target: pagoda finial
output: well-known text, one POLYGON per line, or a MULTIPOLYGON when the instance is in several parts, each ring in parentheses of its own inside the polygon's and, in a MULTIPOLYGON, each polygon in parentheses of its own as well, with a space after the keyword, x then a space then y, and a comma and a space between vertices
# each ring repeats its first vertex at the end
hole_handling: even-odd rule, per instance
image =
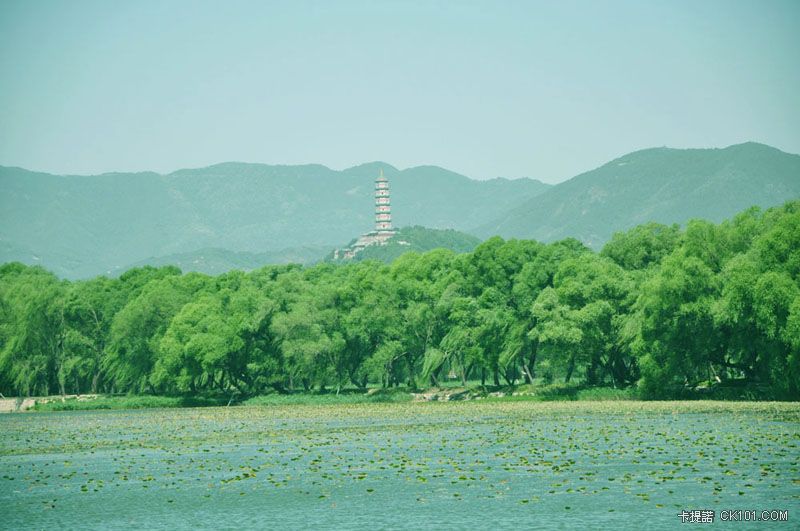
POLYGON ((384 177, 383 168, 380 168, 380 177, 382 178, 384 177))

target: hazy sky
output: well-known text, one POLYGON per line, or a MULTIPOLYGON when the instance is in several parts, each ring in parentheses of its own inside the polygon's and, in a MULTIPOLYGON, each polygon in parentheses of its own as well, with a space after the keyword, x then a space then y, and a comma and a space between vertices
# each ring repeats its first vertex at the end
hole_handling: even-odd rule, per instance
POLYGON ((0 164, 58 173, 152 170, 163 172, 232 160, 271 163, 321 163, 336 169, 379 159, 401 167, 434 163, 475 178, 530 176, 555 183, 636 149, 655 146, 720 147, 753 139, 798 154, 800 145, 800 1, 630 1, 476 2, 212 1, 0 1, 0 164))

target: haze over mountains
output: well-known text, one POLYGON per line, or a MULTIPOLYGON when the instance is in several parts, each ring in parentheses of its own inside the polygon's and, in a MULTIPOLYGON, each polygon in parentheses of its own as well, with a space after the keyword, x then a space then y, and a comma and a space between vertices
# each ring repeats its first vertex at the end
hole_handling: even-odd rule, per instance
POLYGON ((322 259, 333 248, 374 227, 374 180, 382 169, 391 182, 395 224, 462 229, 485 224, 549 187, 532 179, 476 181, 441 168, 427 166, 400 170, 378 161, 337 172, 321 165, 273 166, 260 164, 226 163, 200 169, 182 170, 167 175, 114 173, 95 176, 58 176, 5 167, 0 168, 0 261, 18 260, 27 263, 38 263, 65 277, 76 278, 123 271, 133 264, 162 263, 167 254, 183 263, 214 261, 227 254, 232 267, 256 262, 268 252, 272 263, 296 261, 299 254, 307 257, 307 247, 318 248, 317 258, 322 259), (256 254, 232 257, 230 251, 256 254))
POLYGON ((788 154, 766 145, 750 142, 721 149, 682 149, 654 148, 633 152, 555 186, 546 192, 525 202, 497 219, 472 231, 483 238, 498 234, 504 237, 531 238, 547 242, 573 236, 597 250, 617 231, 625 230, 646 222, 682 223, 694 217, 719 222, 753 205, 769 207, 800 196, 800 155, 788 154))
POLYGON ((532 179, 476 181, 439 167, 427 166, 400 170, 379 161, 336 172, 322 165, 287 166, 229 163, 161 175, 153 173, 117 173, 94 176, 59 176, 0 166, 0 262, 15 260, 40 264, 63 276, 77 278, 123 271, 133 264, 161 263, 200 264, 197 269, 215 273, 230 267, 255 268, 261 262, 311 261, 372 227, 374 179, 382 169, 391 182, 394 225, 458 230, 484 237, 495 235, 551 241, 573 236, 598 249, 613 233, 649 221, 680 223, 696 217, 719 221, 753 205, 768 207, 800 196, 800 157, 761 144, 747 143, 720 149, 649 149, 622 156, 600 167, 552 187, 532 179))

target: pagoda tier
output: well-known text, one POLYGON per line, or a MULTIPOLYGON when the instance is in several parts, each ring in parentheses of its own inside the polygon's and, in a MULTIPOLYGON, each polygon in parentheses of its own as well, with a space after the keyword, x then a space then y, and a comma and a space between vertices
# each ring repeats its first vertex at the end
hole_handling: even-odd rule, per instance
POLYGON ((390 232, 394 230, 392 228, 391 217, 390 193, 388 180, 383 174, 382 168, 379 176, 375 181, 375 230, 379 232, 390 232))

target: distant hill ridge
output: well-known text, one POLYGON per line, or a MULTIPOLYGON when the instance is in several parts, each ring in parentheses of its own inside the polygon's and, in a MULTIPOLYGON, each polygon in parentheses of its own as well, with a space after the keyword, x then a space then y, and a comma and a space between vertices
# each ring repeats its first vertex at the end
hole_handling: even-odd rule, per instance
POLYGON ((121 273, 129 269, 148 265, 158 267, 170 265, 176 266, 184 272, 194 271, 213 275, 217 275, 233 269, 249 271, 259 268, 267 264, 279 265, 292 263, 309 264, 316 262, 328 251, 328 247, 301 247, 261 253, 255 253, 243 251, 233 251, 217 248, 206 248, 195 251, 148 258, 128 265, 119 271, 121 273))
POLYGON ((106 174, 91 176, 59 176, 0 166, 0 262, 16 260, 42 265, 65 277, 78 278, 122 271, 130 265, 210 248, 272 256, 283 249, 336 247, 373 226, 373 181, 381 169, 390 178, 394 218, 397 226, 416 225, 445 229, 463 229, 484 224, 550 187, 533 179, 477 181, 433 165, 401 170, 379 161, 337 171, 318 164, 287 166, 229 162, 202 168, 180 170, 163 176, 152 172, 106 174))
POLYGON ((500 235, 504 237, 531 238, 547 242, 573 236, 598 250, 614 233, 651 221, 666 223, 682 223, 694 217, 719 222, 751 206, 770 207, 800 196, 800 155, 790 154, 762 144, 750 142, 720 149, 687 149, 653 148, 634 152, 615 159, 600 167, 554 186, 495 219, 470 231, 482 237, 500 235))
POLYGON ((391 182, 394 225, 454 229, 484 238, 495 235, 551 241, 573 236, 598 250, 614 233, 645 222, 682 223, 693 217, 718 222, 752 206, 770 207, 800 196, 800 157, 762 144, 750 142, 721 149, 684 149, 654 148, 633 152, 553 187, 532 179, 477 181, 433 165, 400 170, 383 162, 373 162, 338 171, 316 164, 289 166, 229 162, 162 175, 153 172, 114 173, 92 176, 59 176, 0 166, 0 262, 16 260, 42 265, 69 279, 121 272, 132 264, 161 263, 165 260, 210 264, 214 270, 235 264, 306 259, 313 249, 333 249, 373 227, 373 179, 382 169, 391 182))

